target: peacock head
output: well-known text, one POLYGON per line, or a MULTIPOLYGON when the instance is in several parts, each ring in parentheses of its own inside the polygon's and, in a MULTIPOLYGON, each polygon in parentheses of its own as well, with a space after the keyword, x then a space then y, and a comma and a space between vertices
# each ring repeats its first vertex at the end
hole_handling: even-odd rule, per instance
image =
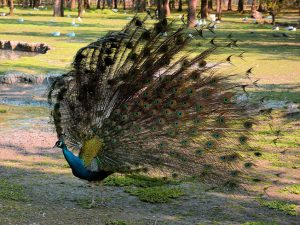
POLYGON ((59 139, 55 144, 53 148, 58 147, 58 148, 62 148, 66 145, 65 144, 64 142, 63 139, 59 139))

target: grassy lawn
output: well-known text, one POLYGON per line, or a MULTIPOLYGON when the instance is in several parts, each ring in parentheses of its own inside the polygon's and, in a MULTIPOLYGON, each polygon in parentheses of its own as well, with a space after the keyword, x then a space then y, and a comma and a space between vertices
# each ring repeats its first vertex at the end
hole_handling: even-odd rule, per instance
MULTIPOLYGON (((47 54, 34 57, 25 57, 11 61, 1 61, 0 74, 10 71, 20 71, 33 74, 44 74, 50 72, 67 70, 71 62, 74 55, 78 49, 101 37, 109 31, 118 30, 126 24, 133 15, 129 12, 125 14, 121 11, 115 13, 110 10, 95 10, 85 13, 84 17, 82 22, 78 22, 76 18, 77 13, 67 11, 65 18, 53 18, 51 10, 35 11, 31 10, 17 9, 14 17, 0 17, 0 40, 7 40, 33 42, 45 42, 52 48, 47 54), (61 32, 61 37, 55 37, 50 34, 53 32, 61 32), (71 32, 75 32, 76 37, 71 38, 65 35, 71 32), (70 24, 75 19, 79 26, 75 27, 70 24), (19 18, 24 18, 24 23, 17 22, 19 18)), ((245 23, 241 19, 246 16, 234 13, 224 13, 222 24, 217 24, 216 32, 217 36, 216 42, 220 41, 223 42, 229 33, 232 33, 233 37, 239 40, 240 48, 238 51, 246 51, 245 56, 246 62, 238 61, 233 61, 239 70, 246 70, 254 65, 256 77, 261 79, 260 83, 277 84, 291 84, 300 83, 300 38, 299 31, 294 32, 286 31, 282 26, 280 31, 273 31, 271 25, 267 24, 254 24, 250 21, 245 23), (282 34, 285 33, 290 37, 273 37, 274 33, 282 34)), ((189 46, 196 52, 208 46, 211 34, 206 33, 207 39, 201 39, 194 41, 194 45, 189 46), (199 41, 201 45, 205 47, 199 47, 199 41)), ((280 16, 278 22, 286 22, 295 23, 297 20, 297 13, 290 12, 280 16)), ((231 52, 225 49, 214 56, 214 60, 224 59, 231 52)), ((178 18, 179 14, 175 13, 171 15, 178 18)), ((7 9, 0 9, 0 11, 7 11, 7 9)))

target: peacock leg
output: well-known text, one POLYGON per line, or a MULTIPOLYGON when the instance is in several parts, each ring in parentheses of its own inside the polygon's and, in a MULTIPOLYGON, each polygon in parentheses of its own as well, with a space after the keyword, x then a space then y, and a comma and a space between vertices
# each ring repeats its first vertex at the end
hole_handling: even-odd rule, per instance
POLYGON ((104 191, 104 184, 101 180, 99 183, 100 191, 100 196, 101 202, 100 203, 101 205, 106 207, 107 206, 109 205, 104 201, 103 193, 104 191))
POLYGON ((88 208, 92 208, 95 207, 96 204, 95 199, 95 192, 94 194, 95 190, 95 185, 92 181, 92 183, 90 183, 90 185, 92 189, 92 200, 90 204, 89 203, 88 208))

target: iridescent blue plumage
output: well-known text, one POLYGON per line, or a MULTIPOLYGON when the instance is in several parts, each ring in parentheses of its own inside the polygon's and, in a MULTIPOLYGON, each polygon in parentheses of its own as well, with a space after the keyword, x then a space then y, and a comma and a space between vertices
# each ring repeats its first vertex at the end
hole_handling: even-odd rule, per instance
POLYGON ((112 174, 112 172, 102 171, 101 170, 96 172, 88 170, 84 165, 82 160, 78 157, 73 154, 62 141, 58 141, 55 146, 61 148, 63 151, 64 156, 69 165, 72 170, 73 175, 81 179, 87 180, 90 181, 100 181, 104 179, 111 174, 112 174))

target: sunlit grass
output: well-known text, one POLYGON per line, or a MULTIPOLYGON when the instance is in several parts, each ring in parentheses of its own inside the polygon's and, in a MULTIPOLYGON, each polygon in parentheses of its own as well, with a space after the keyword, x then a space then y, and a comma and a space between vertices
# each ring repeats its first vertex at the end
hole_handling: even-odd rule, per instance
POLYGON ((289 215, 293 215, 295 216, 297 215, 296 208, 297 210, 297 205, 288 203, 287 202, 279 201, 270 201, 262 199, 259 200, 259 201, 261 205, 275 210, 282 211, 289 215))
MULTIPOLYGON (((46 55, 39 55, 33 58, 29 57, 25 57, 14 61, 2 61, 0 69, 0 73, 4 73, 12 70, 22 71, 28 73, 42 74, 55 71, 67 71, 73 58, 78 49, 103 36, 109 31, 120 30, 129 20, 134 14, 128 11, 125 15, 121 9, 118 13, 114 13, 110 10, 91 10, 85 13, 82 24, 76 20, 77 12, 66 11, 66 17, 62 18, 52 18, 52 10, 45 10, 35 11, 28 9, 17 9, 14 17, 0 17, 0 39, 5 39, 17 41, 38 42, 45 42, 52 48, 46 55), (66 34, 74 31, 77 37, 71 38, 67 37, 66 34), (61 37, 54 37, 50 34, 57 31, 61 32, 61 37), (70 24, 74 18, 79 27, 74 27, 70 24), (24 24, 17 21, 20 17, 24 18, 24 24)), ((300 78, 296 75, 299 68, 300 55, 298 49, 300 45, 298 36, 300 31, 294 32, 288 32, 290 38, 276 38, 272 36, 274 32, 269 25, 246 23, 242 22, 243 15, 236 13, 225 13, 222 21, 216 30, 217 36, 216 42, 219 43, 226 41, 228 34, 232 33, 233 37, 239 40, 240 48, 236 50, 236 53, 245 50, 245 63, 233 57, 233 63, 242 71, 247 69, 252 66, 256 66, 254 70, 257 78, 261 78, 260 83, 289 83, 300 82, 300 78)), ((213 35, 208 32, 204 32, 206 39, 195 40, 188 50, 193 50, 194 54, 210 46, 209 41, 213 35), (199 43, 203 46, 199 48, 199 43)), ((218 60, 223 59, 229 55, 228 49, 222 49, 211 60, 218 60)), ((178 17, 179 13, 173 12, 172 17, 177 19, 180 25, 178 17)), ((282 21, 286 21, 286 19, 278 18, 282 21)))
POLYGON ((299 195, 300 193, 300 184, 293 184, 295 185, 286 186, 286 187, 282 189, 282 192, 293 194, 295 194, 299 195))

